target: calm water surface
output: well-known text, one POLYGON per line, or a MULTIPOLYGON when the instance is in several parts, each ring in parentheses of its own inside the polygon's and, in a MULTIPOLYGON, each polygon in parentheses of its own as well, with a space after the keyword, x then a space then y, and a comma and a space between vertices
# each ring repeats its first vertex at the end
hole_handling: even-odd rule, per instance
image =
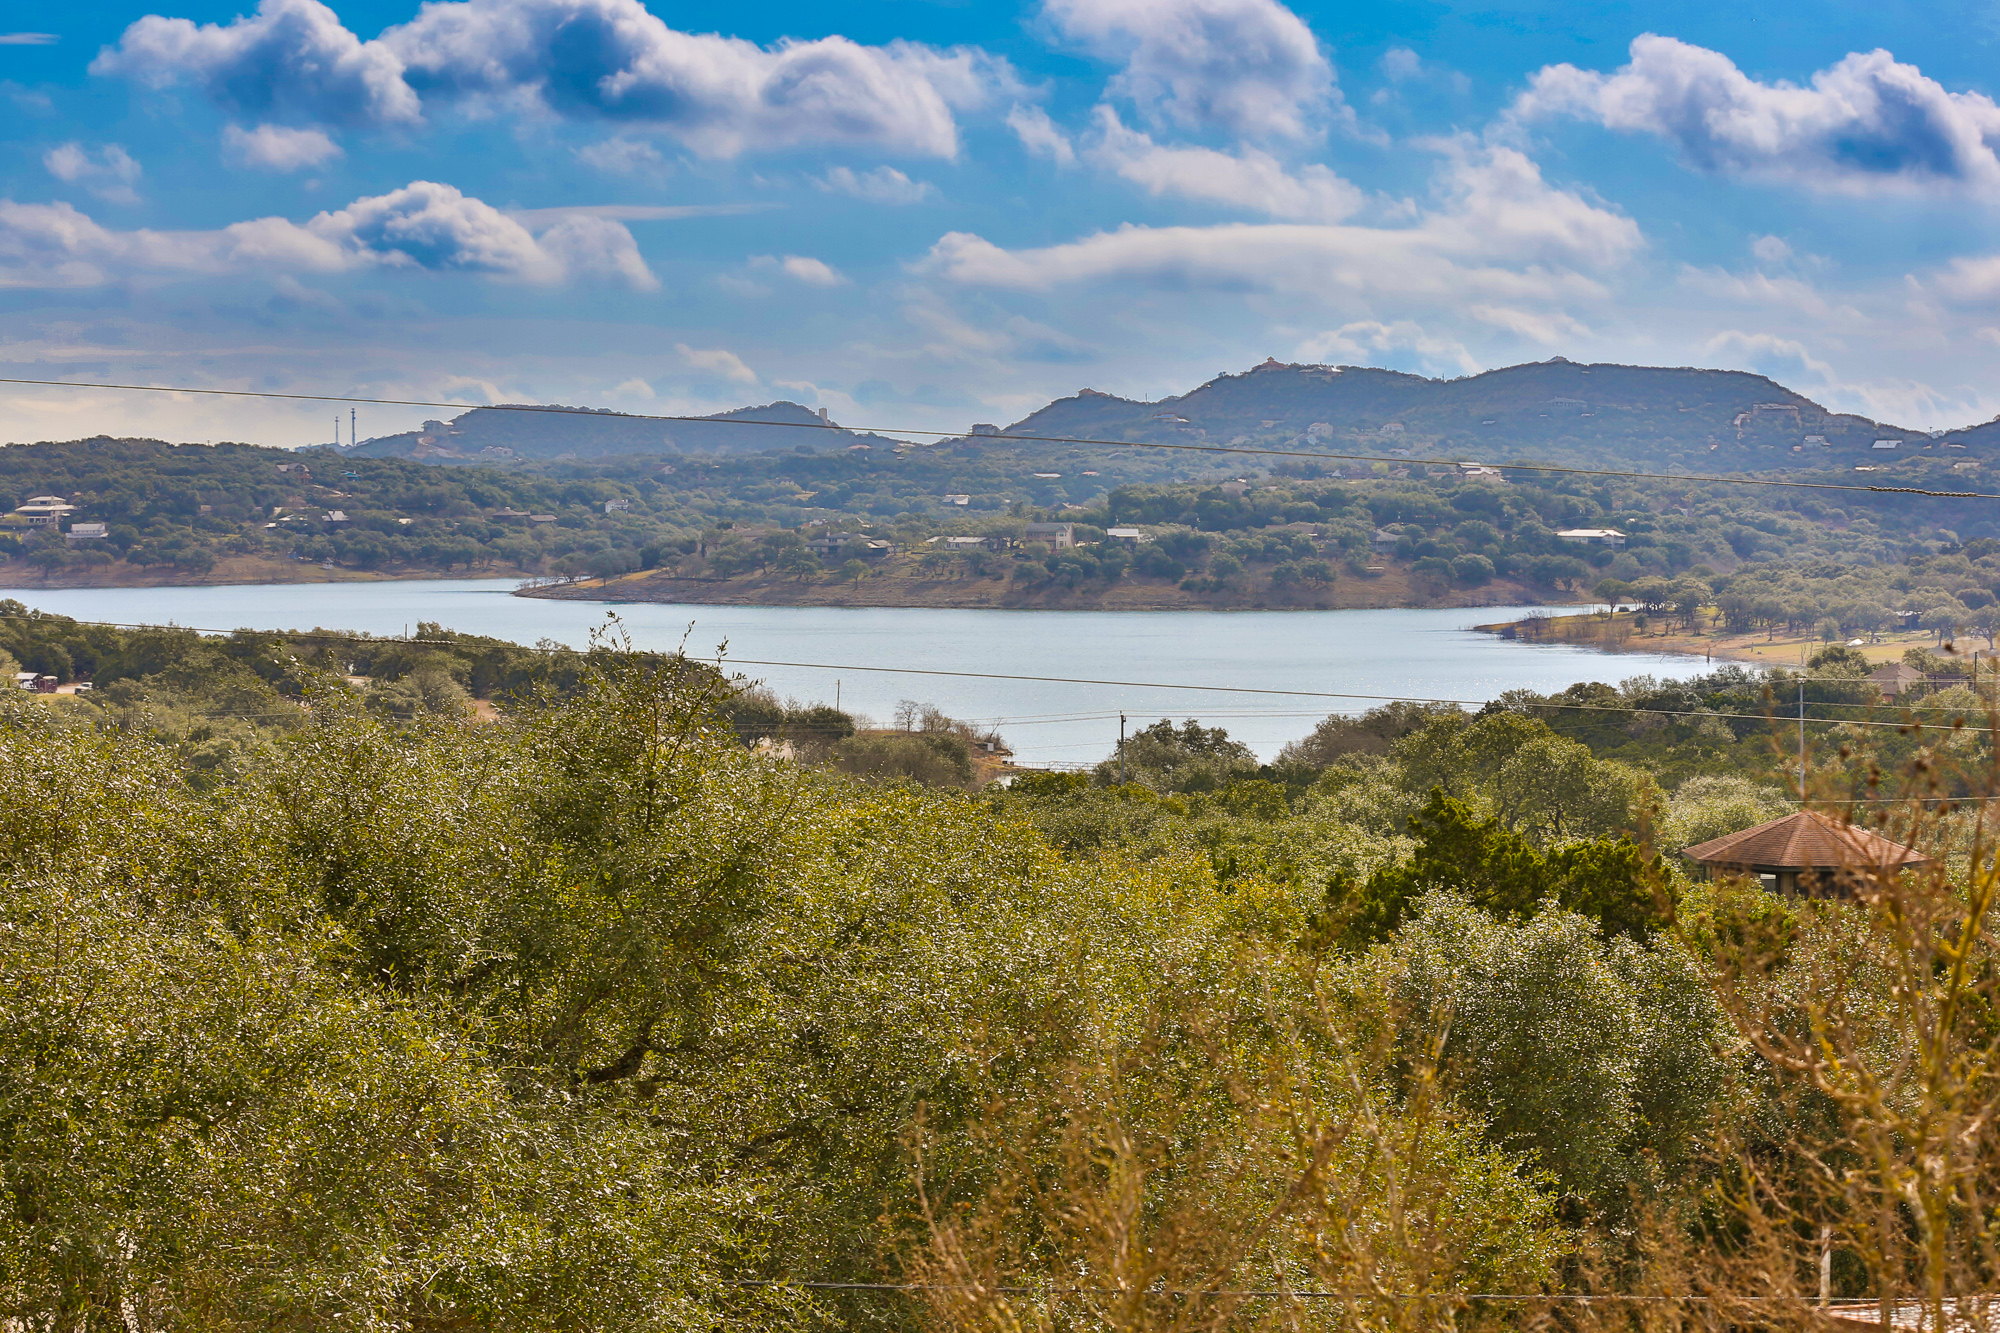
POLYGON ((1223 725, 1267 759, 1327 713, 1360 711, 1373 701, 1217 692, 1184 688, 1198 685, 1483 702, 1511 688, 1553 691, 1578 681, 1691 676, 1708 669, 1702 659, 1520 644, 1469 631, 1470 624, 1512 618, 1534 608, 1144 613, 609 605, 511 597, 512 580, 429 580, 400 582, 81 590, 0 589, 0 596, 80 619, 226 630, 241 627, 405 633, 422 621, 524 643, 550 639, 579 647, 614 612, 637 646, 712 656, 726 642, 728 658, 828 665, 740 667, 784 695, 830 701, 884 720, 905 697, 998 726, 1024 763, 1084 763, 1102 758, 1115 747, 1121 710, 1139 727, 1168 715, 1223 725), (857 670, 870 667, 1093 678, 1135 684, 1095 685, 903 675, 857 670))

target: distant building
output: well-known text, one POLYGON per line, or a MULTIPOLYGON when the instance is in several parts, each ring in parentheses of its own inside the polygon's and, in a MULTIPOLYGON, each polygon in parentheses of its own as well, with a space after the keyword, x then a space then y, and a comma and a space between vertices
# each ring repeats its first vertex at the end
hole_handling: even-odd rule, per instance
POLYGON ((1128 527, 1114 527, 1106 530, 1106 540, 1113 543, 1135 547, 1146 539, 1140 529, 1128 527))
POLYGON ((103 539, 108 537, 108 524, 101 522, 78 522, 71 524, 66 534, 67 538, 73 541, 82 540, 103 539))
POLYGON ((1052 549, 1063 549, 1074 547, 1074 525, 1070 523, 1031 523, 1026 524, 1023 540, 1029 543, 1045 543, 1052 549))
POLYGON ((942 539, 944 545, 950 550, 955 552, 972 550, 984 548, 988 545, 988 538, 976 536, 950 536, 942 539))
POLYGON ((992 436, 1000 434, 1000 427, 990 423, 975 423, 971 428, 971 434, 975 436, 992 436))
POLYGON ((967 494, 947 494, 941 497, 944 503, 957 506, 968 506, 971 497, 967 494))
POLYGON ((528 519, 531 524, 546 524, 556 522, 558 516, 554 514, 528 514, 528 519))
POLYGON ((1885 699, 1894 699, 1914 687, 1924 685, 1927 679, 1924 673, 1904 663, 1899 662, 1886 665, 1870 673, 1866 679, 1876 686, 1885 699))
POLYGON ((67 503, 63 497, 48 495, 32 496, 13 510, 9 520, 15 523, 35 527, 46 526, 58 523, 73 513, 76 506, 67 503))
POLYGON ((1895 450, 1900 448, 1900 440, 1879 439, 1873 442, 1871 448, 1875 450, 1895 450))
POLYGON ((1401 539, 1401 534, 1383 529, 1378 528, 1372 533, 1371 546, 1378 551, 1384 551, 1393 550, 1401 539))
POLYGON ((343 510, 334 509, 328 512, 325 520, 330 523, 343 523, 349 521, 348 517, 343 510))
POLYGON ((1334 435, 1332 423, 1316 422, 1309 425, 1306 432, 1307 436, 1316 439, 1329 439, 1334 435))
POLYGON ((608 500, 603 503, 603 512, 608 515, 617 512, 629 511, 631 507, 630 500, 621 498, 608 500))
POLYGON ((1558 531, 1556 535, 1560 540, 1580 544, 1599 544, 1615 548, 1623 548, 1626 542, 1626 536, 1622 531, 1608 528, 1579 528, 1558 531))

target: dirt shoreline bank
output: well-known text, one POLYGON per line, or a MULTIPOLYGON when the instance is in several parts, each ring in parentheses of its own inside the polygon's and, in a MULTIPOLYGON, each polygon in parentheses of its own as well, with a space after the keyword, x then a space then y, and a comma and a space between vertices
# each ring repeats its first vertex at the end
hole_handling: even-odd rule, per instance
MULTIPOLYGON (((1591 613, 1474 625, 1473 629, 1522 641, 1596 648, 1607 655, 1650 653, 1702 656, 1710 661, 1775 668, 1798 668, 1827 643, 1811 635, 1756 632, 1738 634, 1641 631, 1633 612, 1591 613)), ((1924 630, 1886 633, 1854 649, 1879 665, 1898 661, 1910 647, 1933 647, 1933 636, 1924 630)))

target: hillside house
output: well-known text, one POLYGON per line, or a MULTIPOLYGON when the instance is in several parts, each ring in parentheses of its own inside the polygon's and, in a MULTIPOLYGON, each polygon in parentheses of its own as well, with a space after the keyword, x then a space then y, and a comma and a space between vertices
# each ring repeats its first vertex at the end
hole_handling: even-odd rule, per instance
POLYGON ((1134 548, 1146 539, 1141 529, 1126 527, 1114 527, 1106 530, 1106 540, 1110 543, 1134 548))
POLYGON ((1371 539, 1371 545, 1373 549, 1379 552, 1393 551, 1401 539, 1401 534, 1379 528, 1373 531, 1371 539))
POLYGON ((79 522, 71 524, 65 535, 68 540, 76 541, 104 539, 108 537, 108 524, 101 522, 79 522))
POLYGON ((1613 548, 1623 548, 1626 543, 1626 536, 1622 531, 1608 528, 1579 528, 1561 530, 1556 533, 1558 538, 1564 541, 1579 544, 1598 544, 1613 548))
POLYGON ((1870 673, 1866 679, 1875 685, 1885 699, 1893 700, 1913 688, 1923 686, 1927 679, 1924 673, 1905 663, 1898 662, 1886 665, 1870 673))
POLYGON ((1930 859, 1913 849, 1872 832, 1813 811, 1802 811, 1684 849, 1681 854, 1695 864, 1705 879, 1727 874, 1753 874, 1771 891, 1787 895, 1850 897, 1857 881, 1930 864, 1930 859))
POLYGON ((1074 525, 1070 523, 1031 523, 1026 524, 1023 539, 1025 543, 1041 543, 1053 550, 1074 548, 1074 525))
POLYGON ((63 497, 50 495, 32 496, 15 508, 9 517, 11 522, 32 527, 48 526, 59 523, 73 513, 76 507, 66 502, 63 497))
POLYGON ((618 512, 625 512, 631 510, 631 503, 629 499, 618 498, 603 501, 603 512, 607 515, 618 512))

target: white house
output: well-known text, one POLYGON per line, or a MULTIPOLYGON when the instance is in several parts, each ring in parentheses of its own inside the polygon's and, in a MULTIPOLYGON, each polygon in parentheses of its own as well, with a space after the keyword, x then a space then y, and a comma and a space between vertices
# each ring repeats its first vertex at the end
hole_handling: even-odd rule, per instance
POLYGON ((1875 450, 1895 450, 1899 448, 1901 440, 1879 439, 1873 442, 1871 448, 1875 450))
POLYGON ((32 496, 14 509, 12 518, 29 526, 46 526, 58 523, 73 513, 76 506, 67 503, 63 497, 50 495, 32 496))
POLYGON ((108 524, 101 522, 76 522, 71 524, 66 534, 67 538, 72 541, 98 539, 105 539, 108 535, 108 524))
POLYGON ((946 504, 958 506, 968 506, 971 498, 969 494, 947 494, 942 497, 942 501, 946 504))
POLYGON ((1106 530, 1106 540, 1115 543, 1135 547, 1146 539, 1140 529, 1128 527, 1114 527, 1106 530))
POLYGON ((1579 528, 1558 531, 1556 535, 1560 539, 1569 542, 1581 544, 1600 544, 1615 548, 1622 548, 1626 542, 1626 535, 1619 530, 1606 528, 1579 528))
POLYGON ((617 512, 630 511, 631 503, 629 499, 618 498, 603 501, 603 512, 607 515, 617 512))

